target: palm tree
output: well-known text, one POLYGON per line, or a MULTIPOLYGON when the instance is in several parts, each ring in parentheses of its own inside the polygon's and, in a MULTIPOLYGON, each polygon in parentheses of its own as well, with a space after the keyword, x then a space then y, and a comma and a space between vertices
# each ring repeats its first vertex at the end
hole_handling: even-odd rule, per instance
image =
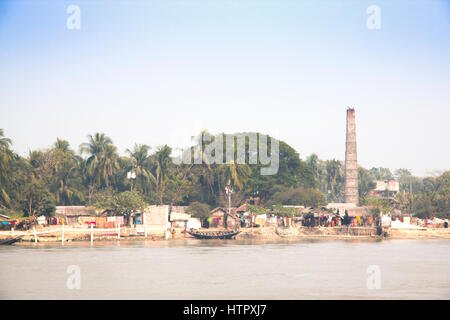
POLYGON ((319 189, 324 192, 328 191, 327 190, 326 176, 327 176, 326 172, 326 168, 324 168, 323 161, 320 160, 317 154, 313 153, 307 159, 307 163, 312 169, 317 180, 319 185, 319 189))
POLYGON ((9 149, 9 148, 12 144, 12 140, 4 136, 4 130, 0 128, 0 150, 9 149))
POLYGON ((230 163, 219 165, 216 171, 217 191, 216 201, 224 205, 228 203, 225 192, 229 185, 233 191, 233 197, 232 202, 236 205, 240 202, 244 200, 245 194, 244 188, 246 184, 251 173, 251 169, 249 165, 245 164, 238 164, 232 161, 230 163))
POLYGON ((57 138, 57 140, 54 144, 54 147, 58 150, 63 151, 61 152, 66 153, 70 152, 69 146, 70 146, 69 142, 65 140, 57 138))
POLYGON ((337 181, 342 179, 342 165, 341 161, 333 159, 334 160, 328 160, 326 163, 327 178, 328 186, 328 190, 331 190, 333 199, 335 200, 340 196, 341 190, 340 191, 341 184, 337 183, 339 182, 337 181))
POLYGON ((170 155, 172 151, 170 147, 166 145, 159 147, 153 156, 155 160, 155 165, 156 187, 156 192, 158 196, 161 205, 163 202, 163 197, 166 185, 168 179, 170 166, 171 164, 171 160, 170 155))
POLYGON ((10 181, 10 177, 8 173, 9 169, 9 164, 11 159, 13 155, 9 148, 12 143, 11 139, 4 137, 4 133, 3 129, 0 129, 0 204, 2 203, 8 205, 10 201, 10 198, 6 190, 6 186, 10 181))
POLYGON ((102 177, 109 192, 110 192, 111 180, 114 174, 115 170, 120 168, 118 160, 117 148, 113 145, 107 145, 104 150, 101 154, 99 166, 102 177))
POLYGON ((228 164, 221 165, 219 168, 220 180, 224 185, 230 185, 236 189, 242 190, 247 182, 248 178, 251 174, 251 169, 249 165, 245 164, 237 164, 234 160, 228 164))
POLYGON ((312 168, 314 173, 315 173, 316 177, 318 177, 319 169, 319 159, 317 154, 313 153, 307 159, 307 164, 312 168))
POLYGON ((68 203, 72 203, 74 199, 80 200, 83 196, 81 192, 76 188, 72 186, 73 179, 77 169, 77 162, 73 159, 67 159, 63 163, 58 169, 56 174, 57 184, 55 192, 56 198, 57 203, 64 206, 68 203))
POLYGON ((119 168, 117 150, 115 146, 113 145, 112 140, 103 133, 96 133, 93 135, 88 135, 89 142, 80 144, 80 154, 86 153, 88 157, 86 161, 86 169, 90 179, 90 186, 89 197, 91 201, 95 188, 101 186, 104 182, 108 190, 110 193, 110 178, 112 177, 114 170, 119 168))
POLYGON ((112 145, 112 140, 107 136, 103 133, 96 133, 93 135, 88 135, 88 140, 90 141, 86 143, 82 143, 80 146, 80 152, 89 154, 90 156, 88 159, 94 158, 99 154, 104 151, 105 147, 108 145, 112 145))
POLYGON ((150 169, 151 159, 148 153, 149 153, 150 147, 146 145, 141 145, 135 144, 133 150, 126 149, 126 151, 129 155, 131 159, 133 168, 136 174, 136 179, 138 179, 140 187, 144 193, 148 193, 151 183, 156 183, 156 180, 150 169))
POLYGON ((214 143, 215 137, 210 134, 207 130, 202 130, 197 138, 197 146, 194 150, 194 159, 201 159, 201 164, 196 166, 195 166, 200 183, 201 187, 202 187, 201 194, 202 201, 204 201, 212 196, 215 196, 214 189, 215 178, 214 165, 205 155, 205 150, 208 144, 209 143, 204 143, 204 137, 208 137, 210 139, 205 139, 205 141, 210 140, 210 143, 214 143))

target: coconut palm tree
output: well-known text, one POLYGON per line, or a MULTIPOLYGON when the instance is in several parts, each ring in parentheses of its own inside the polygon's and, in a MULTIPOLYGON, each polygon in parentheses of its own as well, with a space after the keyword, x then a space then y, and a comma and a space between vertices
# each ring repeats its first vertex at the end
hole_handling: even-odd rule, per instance
POLYGON ((164 203, 163 202, 163 197, 167 181, 169 176, 169 172, 172 161, 170 157, 172 150, 169 146, 166 145, 158 147, 156 152, 152 156, 155 162, 154 169, 154 175, 156 178, 156 192, 159 199, 160 204, 164 203))
POLYGON ((9 148, 12 144, 12 140, 4 136, 4 130, 0 128, 0 150, 9 149, 9 148))
POLYGON ((132 170, 134 170, 136 174, 136 178, 141 189, 143 193, 148 193, 151 185, 156 183, 156 179, 152 173, 150 168, 151 164, 151 159, 149 153, 150 147, 144 144, 142 145, 135 144, 133 150, 126 149, 126 151, 129 155, 131 159, 132 165, 132 170))
POLYGON ((62 153, 67 153, 71 151, 69 148, 70 145, 68 141, 61 139, 57 138, 57 140, 54 144, 54 148, 58 150, 64 152, 62 153))
POLYGON ((74 200, 80 200, 84 197, 81 191, 74 187, 74 181, 77 174, 79 161, 75 155, 74 151, 70 149, 70 145, 68 141, 57 138, 57 141, 55 142, 51 151, 57 160, 55 165, 54 174, 54 181, 51 189, 54 193, 58 204, 65 205, 68 203, 73 203, 74 200))
POLYGON ((313 153, 307 159, 307 163, 313 170, 317 178, 319 171, 319 159, 317 154, 313 153))
POLYGON ((58 169, 56 173, 56 181, 57 183, 55 193, 56 198, 56 202, 64 206, 68 203, 71 203, 75 200, 82 200, 83 196, 82 192, 73 186, 74 175, 76 174, 77 168, 77 164, 75 159, 66 159, 58 169))
POLYGON ((249 165, 245 164, 238 164, 234 161, 229 162, 231 163, 220 165, 218 171, 220 176, 220 180, 223 186, 227 185, 231 185, 235 189, 243 190, 244 187, 248 180, 248 179, 251 174, 251 169, 249 165))
POLYGON ((210 143, 214 143, 216 137, 211 134, 206 130, 202 130, 197 138, 197 145, 194 149, 194 159, 201 159, 201 164, 195 166, 195 170, 200 182, 201 189, 201 196, 202 202, 209 198, 216 196, 214 190, 215 178, 215 167, 214 162, 209 159, 208 158, 205 153, 205 149, 210 143), (211 141, 208 143, 204 143, 207 141, 211 141))
POLYGON ((95 189, 104 183, 110 193, 110 181, 115 169, 119 169, 117 150, 113 144, 111 139, 103 133, 96 133, 93 135, 88 135, 89 142, 80 144, 80 154, 87 154, 86 167, 87 173, 90 178, 90 185, 89 198, 92 199, 92 196, 95 189))
POLYGON ((11 139, 5 137, 3 129, 0 129, 0 204, 8 205, 10 201, 10 198, 6 190, 6 186, 10 181, 10 177, 8 173, 9 169, 9 164, 11 159, 13 155, 9 148, 12 143, 11 139))
POLYGON ((120 168, 118 160, 117 148, 113 145, 107 145, 104 150, 101 154, 100 163, 100 170, 102 177, 107 189, 110 191, 111 183, 111 178, 113 177, 115 170, 120 168))

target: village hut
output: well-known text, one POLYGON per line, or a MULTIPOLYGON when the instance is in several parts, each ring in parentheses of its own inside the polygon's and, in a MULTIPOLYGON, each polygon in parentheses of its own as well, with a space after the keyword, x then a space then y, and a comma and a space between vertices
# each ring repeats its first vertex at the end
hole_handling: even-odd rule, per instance
POLYGON ((211 228, 218 228, 223 227, 225 226, 224 221, 224 220, 226 213, 226 209, 225 209, 221 207, 218 207, 210 211, 210 217, 208 220, 208 227, 211 228))
POLYGON ((240 225, 241 220, 238 216, 236 208, 232 208, 230 213, 225 209, 221 207, 218 207, 210 211, 210 215, 208 227, 211 228, 230 228, 234 229, 240 225))
POLYGON ((62 221, 67 224, 76 224, 82 222, 91 220, 95 221, 96 214, 94 210, 89 208, 85 206, 56 206, 56 210, 55 217, 59 223, 62 221))

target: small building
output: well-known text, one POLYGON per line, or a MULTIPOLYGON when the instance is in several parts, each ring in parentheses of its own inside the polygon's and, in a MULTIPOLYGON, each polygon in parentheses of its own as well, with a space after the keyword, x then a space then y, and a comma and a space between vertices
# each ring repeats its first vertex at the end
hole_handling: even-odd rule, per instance
POLYGON ((375 180, 376 186, 376 187, 370 191, 369 190, 369 195, 376 196, 384 196, 395 195, 400 191, 399 182, 400 181, 394 180, 377 180, 376 182, 375 180))
POLYGON ((169 208, 169 220, 171 224, 172 227, 178 227, 185 228, 187 225, 187 223, 191 217, 191 215, 186 213, 187 209, 187 206, 173 206, 169 208))
POLYGON ((229 214, 225 208, 218 207, 210 211, 210 217, 208 220, 208 228, 229 228, 233 229, 240 226, 240 220, 237 215, 236 208, 231 208, 231 213, 229 214))
POLYGON ((165 233, 169 226, 169 215, 170 205, 151 205, 144 209, 144 212, 140 214, 139 218, 140 224, 144 226, 150 233, 165 234, 165 233))
POLYGON ((61 220, 65 221, 66 224, 78 224, 81 220, 85 220, 91 218, 95 221, 96 214, 94 210, 89 208, 85 206, 56 206, 55 218, 61 220))
POLYGON ((188 229, 200 229, 202 225, 201 226, 201 222, 200 218, 195 218, 191 217, 187 222, 186 227, 188 229))
POLYGON ((235 209, 236 214, 241 215, 245 214, 245 213, 249 214, 250 212, 250 211, 247 204, 244 204, 235 209))
POLYGON ((225 209, 221 207, 218 207, 210 211, 210 217, 208 220, 208 227, 211 228, 225 227, 224 220, 226 214, 226 210, 225 209))
POLYGON ((6 215, 0 214, 0 230, 9 230, 13 227, 16 227, 17 221, 18 220, 13 219, 10 217, 6 215))
POLYGON ((180 227, 184 228, 187 227, 187 224, 191 217, 191 215, 189 214, 178 212, 171 212, 170 215, 170 220, 172 227, 180 227))

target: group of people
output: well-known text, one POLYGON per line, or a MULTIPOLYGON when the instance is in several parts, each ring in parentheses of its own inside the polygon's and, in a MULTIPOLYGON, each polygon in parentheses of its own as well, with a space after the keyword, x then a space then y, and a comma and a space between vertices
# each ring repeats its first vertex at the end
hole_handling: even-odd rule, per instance
POLYGON ((307 227, 324 226, 322 227, 351 226, 360 226, 373 225, 374 220, 372 216, 367 217, 359 216, 354 217, 350 217, 346 209, 344 216, 341 216, 337 210, 336 214, 334 216, 328 215, 323 215, 316 219, 313 217, 309 217, 305 218, 303 225, 307 227))

